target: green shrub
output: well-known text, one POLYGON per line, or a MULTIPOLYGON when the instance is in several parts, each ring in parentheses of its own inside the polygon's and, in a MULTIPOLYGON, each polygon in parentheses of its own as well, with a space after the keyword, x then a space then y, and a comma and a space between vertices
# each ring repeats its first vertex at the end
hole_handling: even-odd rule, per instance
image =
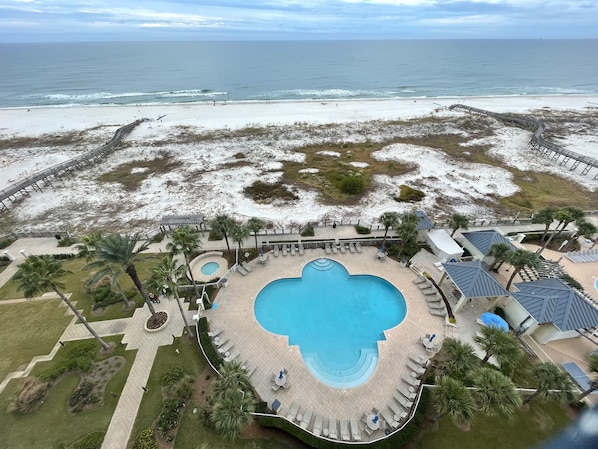
POLYGON ((160 384, 166 387, 171 387, 178 382, 184 378, 185 374, 184 368, 178 365, 174 365, 167 370, 161 377, 160 384))
POLYGON ((141 431, 135 436, 133 444, 133 449, 157 449, 158 445, 153 435, 153 428, 148 428, 141 431))
POLYGON ((79 371, 86 372, 90 370, 96 356, 97 349, 95 341, 88 341, 86 342, 73 342, 66 350, 64 358, 59 358, 54 365, 40 375, 41 378, 48 381, 52 380, 69 371, 79 371))
POLYGON ((162 437, 165 437, 170 429, 177 427, 180 420, 180 410, 184 403, 183 399, 167 399, 163 401, 163 407, 160 415, 156 423, 157 429, 162 437))
POLYGON ((219 230, 215 229, 211 229, 209 233, 208 240, 213 241, 218 241, 223 239, 224 237, 224 235, 219 230))
POLYGON ((193 379, 189 377, 177 388, 176 392, 176 396, 179 398, 184 399, 188 399, 191 395, 193 391, 193 379))
POLYGON ((92 404, 97 402, 97 398, 92 394, 94 386, 91 382, 84 382, 75 389, 69 400, 69 404, 74 412, 78 412, 82 410, 85 405, 92 404))
POLYGON ((165 234, 161 232, 159 233, 158 233, 149 238, 149 243, 161 243, 165 237, 165 234))
POLYGON ((93 299, 93 303, 92 308, 95 309, 117 303, 122 301, 122 296, 118 293, 113 291, 110 286, 106 285, 102 285, 95 289, 91 294, 93 299))
POLYGON ((362 193, 365 187, 364 179, 360 176, 346 176, 341 180, 340 187, 341 192, 348 195, 356 195, 362 193))
POLYGON ((357 233, 358 234, 363 235, 370 234, 371 232, 371 230, 367 227, 359 225, 355 225, 355 229, 357 233))
POLYGON ((68 237, 64 237, 59 240, 58 241, 58 247, 67 247, 71 246, 76 243, 75 239, 72 238, 67 236, 68 237))
POLYGON ((560 278, 563 282, 571 287, 582 291, 584 290, 582 285, 576 280, 573 277, 566 273, 563 273, 560 277, 560 278))
POLYGON ((406 185, 400 185, 400 191, 399 196, 394 197, 395 201, 400 202, 417 202, 423 200, 425 197, 425 193, 413 188, 406 185))
POLYGON ((310 222, 305 227, 301 232, 300 235, 303 237, 313 237, 315 234, 315 232, 313 227, 310 222))
POLYGON ((5 237, 0 240, 0 249, 4 249, 13 244, 17 239, 13 237, 5 237))
POLYGON ((105 432, 97 431, 99 432, 94 432, 87 435, 80 439, 72 445, 72 449, 100 449, 103 442, 105 436, 105 432))
POLYGON ((201 317, 198 323, 198 328, 200 337, 200 341, 206 355, 209 360, 215 367, 219 367, 223 360, 219 353, 215 348, 210 338, 207 333, 209 329, 208 326, 208 322, 206 317, 201 317))

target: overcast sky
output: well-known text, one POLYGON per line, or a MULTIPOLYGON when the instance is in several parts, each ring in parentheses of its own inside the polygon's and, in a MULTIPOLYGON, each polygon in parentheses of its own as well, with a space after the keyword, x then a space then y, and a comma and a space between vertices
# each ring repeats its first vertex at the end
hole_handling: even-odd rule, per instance
POLYGON ((495 38, 598 38, 598 0, 162 0, 0 0, 0 41, 34 41, 133 40, 312 39, 495 38))

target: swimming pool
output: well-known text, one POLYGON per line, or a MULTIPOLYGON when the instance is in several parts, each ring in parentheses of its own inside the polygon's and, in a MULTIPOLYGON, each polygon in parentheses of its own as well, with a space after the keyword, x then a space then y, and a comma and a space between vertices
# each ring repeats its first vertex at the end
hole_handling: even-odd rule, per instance
POLYGON ((218 271, 220 267, 218 263, 216 262, 208 262, 203 265, 200 270, 202 274, 207 275, 211 275, 218 271))
POLYGON ((378 359, 377 341, 385 339, 383 331, 394 327, 402 322, 406 314, 406 304, 402 293, 386 280, 372 275, 349 275, 344 266, 333 260, 322 258, 308 263, 303 270, 301 278, 279 279, 268 284, 257 295, 254 305, 254 313, 259 324, 270 332, 281 335, 288 335, 290 345, 298 345, 303 359, 311 373, 321 381, 333 387, 348 388, 360 385, 367 381, 376 368, 378 359))

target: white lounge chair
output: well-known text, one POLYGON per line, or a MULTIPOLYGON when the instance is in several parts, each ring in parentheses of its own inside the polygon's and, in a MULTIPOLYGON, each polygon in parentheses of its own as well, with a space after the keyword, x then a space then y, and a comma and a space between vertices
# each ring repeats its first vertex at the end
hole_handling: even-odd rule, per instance
POLYGON ((444 310, 446 310, 446 308, 443 302, 428 302, 428 305, 429 309, 444 310))
POLYGON ((291 256, 295 256, 296 254, 296 247, 293 243, 290 248, 290 252, 291 256))
POLYGON ((407 411, 409 411, 413 405, 413 400, 410 400, 403 395, 396 393, 395 392, 394 399, 407 411))
POLYGON ((422 366, 426 366, 428 363, 428 359, 420 355, 416 355, 412 354, 410 356, 409 354, 409 359, 413 362, 417 364, 422 366))
POLYGON ((296 417, 299 410, 299 405, 295 402, 293 402, 290 409, 286 416, 287 419, 292 422, 293 421, 294 421, 296 417))
POLYGON ((278 257, 279 253, 279 246, 277 245, 275 245, 273 251, 274 257, 278 257))
POLYGON ((228 339, 224 337, 223 338, 215 337, 213 341, 215 347, 219 347, 223 345, 228 342, 228 339))
POLYGON ((358 424, 357 419, 351 419, 350 422, 350 427, 352 439, 355 441, 361 441, 362 439, 361 433, 358 424))
POLYGON ((358 242, 355 243, 355 248, 357 252, 357 253, 361 253, 362 251, 362 247, 360 243, 358 242))
POLYGON ((231 350, 234 345, 233 342, 230 341, 218 348, 219 353, 221 354, 225 354, 231 350))
POLYGON ((230 362, 236 359, 240 354, 238 350, 235 350, 228 355, 229 356, 224 357, 224 361, 226 362, 230 362))
POLYGON ((342 243, 339 245, 339 249, 342 254, 345 254, 346 252, 346 248, 344 243, 342 243))
POLYGON ((303 244, 299 244, 298 249, 299 255, 304 255, 304 248, 303 244))
POLYGON ((394 419, 395 413, 391 412, 389 408, 388 408, 381 410, 381 414, 384 419, 392 429, 396 429, 399 425, 399 421, 398 421, 394 419))
POLYGON ((341 419, 340 422, 340 427, 341 439, 344 441, 350 441, 349 426, 349 422, 345 419, 341 419))
POLYGON ((222 331, 223 330, 217 327, 215 327, 211 330, 207 332, 208 336, 213 337, 215 337, 219 335, 222 331))
POLYGON ((255 372, 256 368, 257 367, 253 364, 248 366, 246 372, 248 377, 249 377, 255 372))
POLYGON ((246 261, 244 261, 242 262, 242 266, 247 272, 251 272, 252 270, 252 269, 246 261))
POLYGON ((435 315, 445 317, 447 314, 446 308, 442 308, 444 309, 430 309, 430 313, 433 315, 435 315))
POLYGON ((421 382, 419 379, 416 379, 411 376, 407 375, 404 375, 401 377, 402 381, 415 388, 418 388, 421 382))
POLYGON ((331 254, 332 252, 331 247, 329 243, 326 243, 325 246, 325 250, 326 254, 331 254))
POLYGON ((245 276, 249 273, 240 265, 237 265, 237 270, 241 275, 245 276))
POLYGON ((322 432, 323 416, 320 414, 316 414, 316 417, 314 421, 312 432, 315 436, 320 436, 322 432))
POLYGON ((430 304, 439 303, 443 302, 442 301, 442 299, 437 297, 437 296, 432 297, 428 295, 429 296, 425 296, 426 301, 430 304))
POLYGON ((283 245, 282 250, 282 255, 285 256, 288 254, 289 248, 288 250, 288 245, 284 244, 286 245, 283 245))
POLYGON ((337 420, 334 418, 330 419, 329 418, 328 426, 329 438, 334 439, 338 439, 338 433, 337 420))
POLYGON ((421 284, 428 283, 428 282, 427 278, 422 276, 418 276, 413 282, 418 285, 421 284))
POLYGON ((426 369, 426 368, 422 366, 411 361, 409 361, 408 363, 407 361, 407 366, 410 370, 414 371, 417 375, 421 375, 425 373, 426 369))
POLYGON ((306 429, 309 425, 313 414, 312 410, 308 409, 306 409, 303 414, 302 419, 300 425, 301 428, 306 429))
POLYGON ((351 241, 348 245, 348 246, 350 253, 356 253, 356 250, 352 242, 351 241))
POLYGON ((398 422, 406 416, 406 412, 395 402, 391 400, 388 404, 389 409, 392 410, 393 414, 393 420, 398 422), (403 418, 400 417, 403 416, 403 418))
POLYGON ((337 248, 336 244, 331 244, 332 250, 333 253, 336 254, 338 253, 338 246, 337 248))
POLYGON ((398 392, 410 401, 416 400, 415 399, 417 395, 415 391, 411 392, 408 387, 404 385, 400 385, 397 389, 398 392))

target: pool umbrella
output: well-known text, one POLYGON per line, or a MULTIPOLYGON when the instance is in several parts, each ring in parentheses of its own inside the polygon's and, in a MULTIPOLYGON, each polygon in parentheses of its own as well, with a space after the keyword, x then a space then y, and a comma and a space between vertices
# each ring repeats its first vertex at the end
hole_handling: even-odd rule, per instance
POLYGON ((432 334, 429 338, 429 342, 432 342, 433 340, 436 336, 436 334, 432 334))
POLYGON ((485 312, 479 317, 484 324, 484 325, 489 327, 492 326, 497 327, 501 329, 506 332, 510 331, 509 330, 509 326, 507 322, 501 317, 493 313, 489 312, 485 312))
POLYGON ((260 250, 259 255, 262 256, 264 255, 263 248, 260 248, 260 250))

